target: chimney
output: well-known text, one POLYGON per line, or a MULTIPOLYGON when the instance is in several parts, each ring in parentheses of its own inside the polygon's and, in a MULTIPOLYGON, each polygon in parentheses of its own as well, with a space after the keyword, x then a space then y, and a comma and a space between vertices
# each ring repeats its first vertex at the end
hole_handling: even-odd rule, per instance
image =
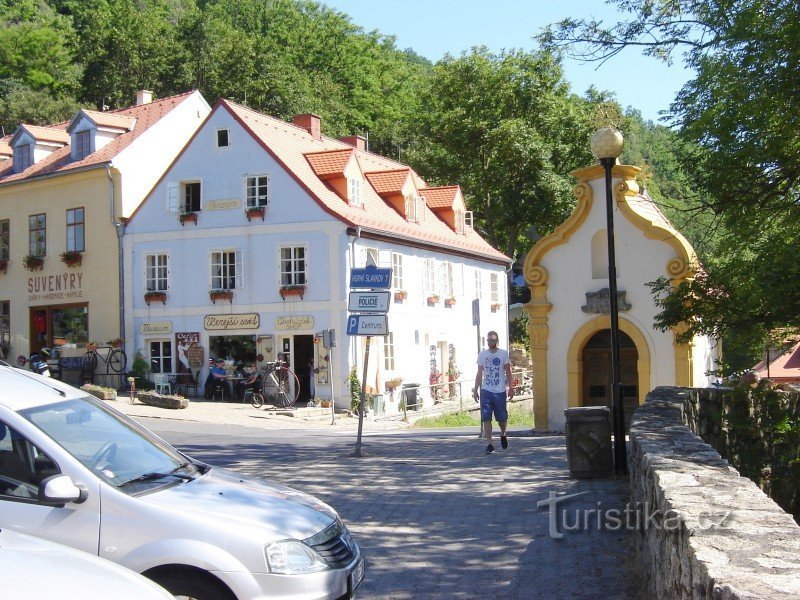
POLYGON ((310 113, 294 115, 292 119, 293 124, 306 130, 311 135, 314 140, 321 140, 321 117, 310 113))
POLYGON ((136 106, 138 106, 151 103, 153 99, 153 92, 148 90, 139 90, 136 94, 136 106))
POLYGON ((341 142, 351 145, 357 149, 362 151, 366 150, 366 138, 359 135, 352 135, 349 136, 338 138, 341 142))

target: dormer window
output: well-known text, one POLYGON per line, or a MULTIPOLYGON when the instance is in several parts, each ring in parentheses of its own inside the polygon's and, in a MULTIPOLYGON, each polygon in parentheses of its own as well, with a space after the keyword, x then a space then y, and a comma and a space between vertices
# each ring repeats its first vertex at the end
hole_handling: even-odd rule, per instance
POLYGON ((17 145, 14 149, 14 166, 16 172, 22 172, 33 164, 33 144, 29 143, 27 144, 23 144, 17 145))
POLYGON ((89 130, 84 130, 74 134, 74 156, 75 160, 81 160, 92 153, 92 132, 89 130))
POLYGON ((411 193, 404 196, 405 202, 405 214, 407 221, 418 223, 422 221, 424 210, 425 198, 416 194, 411 193))
POLYGON ((456 210, 454 214, 455 232, 459 234, 463 234, 465 227, 465 218, 464 211, 456 210))
POLYGON ((361 206, 360 188, 361 180, 357 178, 351 178, 349 181, 349 201, 350 205, 355 206, 361 206))

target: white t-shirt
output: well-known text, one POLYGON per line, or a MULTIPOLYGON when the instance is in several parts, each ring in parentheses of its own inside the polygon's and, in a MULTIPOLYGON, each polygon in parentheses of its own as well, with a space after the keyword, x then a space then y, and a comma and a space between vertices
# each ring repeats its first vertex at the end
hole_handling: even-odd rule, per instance
POLYGON ((507 382, 506 377, 505 366, 510 362, 508 353, 504 350, 498 348, 494 353, 487 349, 480 352, 477 360, 477 364, 483 367, 483 380, 481 384, 481 388, 491 392, 505 392, 507 382))

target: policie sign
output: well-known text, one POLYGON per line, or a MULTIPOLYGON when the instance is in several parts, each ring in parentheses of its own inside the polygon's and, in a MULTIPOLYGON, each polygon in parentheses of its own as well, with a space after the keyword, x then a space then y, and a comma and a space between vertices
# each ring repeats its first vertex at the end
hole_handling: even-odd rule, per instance
POLYGON ((351 291, 349 295, 348 310, 354 312, 386 313, 389 309, 390 297, 390 291, 351 291))

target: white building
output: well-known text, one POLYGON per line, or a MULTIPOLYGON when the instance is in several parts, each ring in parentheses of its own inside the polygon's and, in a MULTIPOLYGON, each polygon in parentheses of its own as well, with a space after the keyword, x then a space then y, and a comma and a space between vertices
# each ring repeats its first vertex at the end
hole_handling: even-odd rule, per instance
MULTIPOLYGON (((534 372, 535 422, 537 429, 564 430, 564 410, 569 407, 611 404, 610 333, 607 231, 604 169, 598 164, 571 173, 580 181, 574 190, 578 201, 573 214, 550 235, 538 241, 525 259, 524 274, 531 291, 531 300, 524 308, 530 316, 529 327, 534 372)), ((615 248, 619 305, 620 365, 626 425, 635 406, 643 402, 646 394, 656 386, 707 386, 715 379, 707 373, 718 368, 720 345, 705 337, 696 337, 690 345, 676 342, 677 331, 662 332, 653 328, 654 318, 659 311, 646 284, 664 276, 670 277, 675 285, 694 275, 698 267, 696 255, 690 244, 669 222, 649 197, 641 192, 635 180, 639 168, 615 164, 613 171, 615 248)))
POLYGON ((338 140, 322 136, 319 116, 298 114, 290 124, 222 99, 127 224, 125 238, 126 308, 136 345, 157 371, 172 372, 183 369, 177 346, 205 382, 208 358, 221 356, 249 362, 258 357, 267 362, 286 352, 301 381, 301 400, 308 397, 309 364, 319 369, 315 382, 317 398, 334 398, 338 406, 350 406, 348 374, 355 367, 361 380, 364 338, 346 336, 349 271, 372 262, 393 269, 388 337, 373 337, 367 384, 374 392, 384 392, 386 381, 399 377, 406 383, 429 384, 431 371, 459 370, 463 377, 474 376, 478 340, 472 318, 472 299, 480 298, 481 335, 494 328, 508 342, 506 272, 511 260, 487 244, 473 229, 458 186, 431 188, 409 167, 365 150, 363 138, 355 136, 338 140), (331 352, 321 344, 321 331, 335 329, 337 345, 331 352))

